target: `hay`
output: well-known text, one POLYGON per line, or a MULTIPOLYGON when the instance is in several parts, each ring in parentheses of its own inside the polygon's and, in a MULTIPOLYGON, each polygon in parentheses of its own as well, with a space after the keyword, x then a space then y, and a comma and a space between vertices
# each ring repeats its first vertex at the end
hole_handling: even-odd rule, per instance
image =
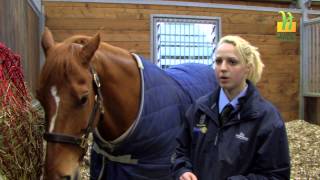
MULTIPOLYGON (((294 121, 287 122, 286 125, 289 143, 290 154, 291 160, 291 180, 313 180, 320 179, 320 126, 318 125, 311 124, 305 121, 301 120, 292 120, 294 121)), ((87 160, 82 164, 81 169, 81 176, 83 180, 89 180, 89 158, 90 154, 88 151, 85 159, 87 160)))
POLYGON ((89 168, 90 170, 90 158, 92 146, 93 139, 92 134, 92 132, 89 137, 89 146, 88 151, 87 151, 85 156, 83 162, 81 162, 80 167, 80 175, 82 180, 90 180, 90 173, 89 168))
POLYGON ((33 106, 31 100, 31 96, 24 82, 24 78, 21 63, 20 56, 9 49, 4 44, 0 43, 0 103, 1 107, 0 112, 0 180, 7 179, 20 179, 25 180, 34 179, 38 179, 42 173, 43 143, 42 137, 43 131, 43 114, 39 106, 33 106))
POLYGON ((1 171, 0 174, 2 174, 8 179, 37 179, 41 175, 43 147, 42 146, 42 124, 41 126, 42 119, 38 111, 29 104, 29 108, 18 111, 14 111, 10 109, 0 112, 0 133, 1 131, 0 140, 0 167, 1 171))
POLYGON ((291 179, 299 180, 302 179, 320 179, 320 126, 318 125, 311 124, 305 121, 301 120, 290 121, 290 122, 286 123, 287 131, 289 141, 289 145, 291 161, 291 179))

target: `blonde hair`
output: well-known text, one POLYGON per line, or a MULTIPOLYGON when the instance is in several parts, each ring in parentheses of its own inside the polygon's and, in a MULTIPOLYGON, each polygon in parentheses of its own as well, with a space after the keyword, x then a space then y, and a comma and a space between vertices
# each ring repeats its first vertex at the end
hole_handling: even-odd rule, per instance
POLYGON ((260 57, 260 54, 257 47, 253 46, 247 41, 240 37, 241 36, 227 35, 229 36, 225 36, 219 41, 218 46, 219 46, 223 43, 227 43, 231 44, 235 46, 237 52, 240 54, 241 62, 247 65, 251 66, 247 78, 249 80, 254 84, 258 83, 261 78, 264 66, 264 65, 260 57))

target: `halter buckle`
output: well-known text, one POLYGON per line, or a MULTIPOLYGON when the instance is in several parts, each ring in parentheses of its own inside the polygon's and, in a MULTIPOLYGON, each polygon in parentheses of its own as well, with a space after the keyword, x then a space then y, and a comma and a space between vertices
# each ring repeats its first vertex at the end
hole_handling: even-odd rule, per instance
POLYGON ((99 78, 96 72, 93 73, 93 78, 95 83, 98 88, 100 88, 101 85, 100 82, 99 78))
POLYGON ((81 138, 81 141, 79 145, 81 148, 86 149, 88 145, 88 137, 85 136, 87 135, 83 135, 81 138))

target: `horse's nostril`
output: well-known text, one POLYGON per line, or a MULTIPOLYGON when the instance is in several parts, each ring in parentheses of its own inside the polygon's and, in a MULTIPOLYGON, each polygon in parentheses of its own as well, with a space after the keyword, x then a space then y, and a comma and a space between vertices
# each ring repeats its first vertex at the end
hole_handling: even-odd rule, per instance
POLYGON ((74 180, 79 180, 80 178, 80 174, 79 169, 78 167, 75 173, 74 180))
POLYGON ((71 176, 67 175, 68 176, 61 176, 61 180, 71 180, 71 176))
POLYGON ((80 180, 79 169, 77 169, 72 176, 68 175, 62 176, 59 178, 62 180, 80 180))
POLYGON ((84 96, 80 98, 80 101, 81 105, 85 105, 86 104, 88 100, 88 96, 84 96))

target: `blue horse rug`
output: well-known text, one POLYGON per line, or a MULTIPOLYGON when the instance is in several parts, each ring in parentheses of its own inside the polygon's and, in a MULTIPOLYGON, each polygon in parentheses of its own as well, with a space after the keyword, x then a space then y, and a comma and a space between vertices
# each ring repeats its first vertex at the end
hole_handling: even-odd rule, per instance
POLYGON ((90 170, 91 180, 101 179, 106 180, 148 180, 152 179, 163 180, 167 180, 172 179, 170 172, 171 161, 171 157, 175 149, 176 143, 175 139, 183 121, 185 112, 189 105, 197 99, 213 90, 217 83, 213 69, 207 65, 199 64, 182 64, 163 70, 146 60, 141 60, 135 55, 137 61, 139 65, 142 79, 141 89, 142 96, 139 114, 135 122, 125 134, 116 140, 111 142, 105 141, 100 135, 97 128, 94 133, 94 142, 91 155, 91 161, 90 170))

